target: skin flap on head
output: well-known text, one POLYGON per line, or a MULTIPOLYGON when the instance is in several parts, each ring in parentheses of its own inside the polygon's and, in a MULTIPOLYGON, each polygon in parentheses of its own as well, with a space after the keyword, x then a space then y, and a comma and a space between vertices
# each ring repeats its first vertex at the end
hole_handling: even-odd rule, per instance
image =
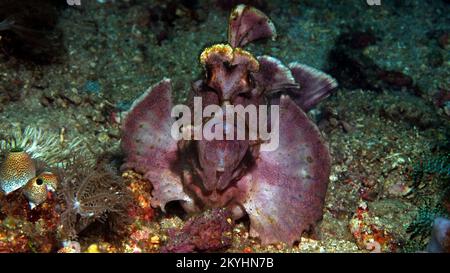
POLYGON ((238 5, 231 13, 229 20, 228 41, 231 46, 235 48, 244 46, 252 41, 264 38, 269 38, 276 39, 276 30, 274 25, 270 19, 263 13, 257 9, 246 5, 238 5))

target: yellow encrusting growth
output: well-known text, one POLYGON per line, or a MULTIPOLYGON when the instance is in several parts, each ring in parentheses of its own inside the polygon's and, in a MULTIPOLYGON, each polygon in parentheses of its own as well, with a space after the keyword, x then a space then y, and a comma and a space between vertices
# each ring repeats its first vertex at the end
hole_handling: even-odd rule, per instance
POLYGON ((96 244, 92 244, 87 248, 86 253, 100 253, 99 246, 96 244))

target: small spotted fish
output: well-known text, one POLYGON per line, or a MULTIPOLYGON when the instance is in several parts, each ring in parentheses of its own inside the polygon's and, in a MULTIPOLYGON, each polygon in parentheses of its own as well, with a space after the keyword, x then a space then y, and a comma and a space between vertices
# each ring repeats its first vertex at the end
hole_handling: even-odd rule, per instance
POLYGON ((4 160, 0 166, 0 190, 4 192, 6 195, 24 186, 31 179, 36 176, 36 168, 34 163, 30 155, 24 151, 14 149, 7 153, 4 160))
POLYGON ((57 188, 58 184, 58 180, 56 175, 50 172, 43 172, 43 173, 29 180, 27 184, 23 187, 23 193, 28 200, 31 209, 33 209, 37 206, 46 201, 49 192, 55 192, 57 188))

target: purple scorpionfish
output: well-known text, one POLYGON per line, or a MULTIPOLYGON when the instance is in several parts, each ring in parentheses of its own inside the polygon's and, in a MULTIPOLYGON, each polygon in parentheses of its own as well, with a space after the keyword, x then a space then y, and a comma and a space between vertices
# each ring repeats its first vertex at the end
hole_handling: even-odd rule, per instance
MULTIPOLYGON (((260 149, 266 143, 263 139, 221 140, 178 140, 172 137, 171 129, 176 119, 171 114, 173 106, 171 80, 165 79, 151 87, 133 105, 127 114, 123 124, 121 145, 126 157, 122 169, 132 169, 143 174, 152 184, 152 205, 164 211, 167 203, 177 200, 187 212, 196 212, 211 208, 227 207, 231 210, 235 219, 248 215, 250 222, 250 235, 261 239, 262 244, 281 242, 292 244, 300 239, 302 232, 311 230, 322 217, 325 197, 329 180, 331 162, 328 148, 317 127, 305 113, 330 94, 337 85, 336 81, 327 74, 306 65, 295 62, 285 65, 279 60, 270 56, 255 57, 242 47, 255 40, 276 37, 276 31, 273 23, 264 13, 250 6, 239 5, 232 12, 229 19, 228 44, 217 44, 207 48, 201 53, 200 60, 206 72, 204 78, 193 83, 192 98, 201 97, 203 109, 209 105, 224 107, 228 105, 279 105, 279 119, 268 123, 268 128, 279 128, 279 147, 274 150, 260 149)), ((201 124, 211 121, 211 117, 202 118, 201 124)), ((224 133, 233 124, 224 123, 224 133)))

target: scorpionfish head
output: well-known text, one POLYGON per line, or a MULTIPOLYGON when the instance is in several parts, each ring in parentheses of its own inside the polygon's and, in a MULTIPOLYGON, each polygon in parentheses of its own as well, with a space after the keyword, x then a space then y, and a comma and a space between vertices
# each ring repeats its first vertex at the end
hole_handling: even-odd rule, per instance
POLYGON ((255 57, 250 53, 240 48, 233 48, 229 45, 225 44, 217 44, 205 49, 200 56, 200 61, 206 70, 206 84, 217 93, 221 102, 226 101, 232 101, 234 97, 240 94, 249 92, 255 87, 251 78, 251 72, 255 72, 259 70, 259 64, 255 57))

